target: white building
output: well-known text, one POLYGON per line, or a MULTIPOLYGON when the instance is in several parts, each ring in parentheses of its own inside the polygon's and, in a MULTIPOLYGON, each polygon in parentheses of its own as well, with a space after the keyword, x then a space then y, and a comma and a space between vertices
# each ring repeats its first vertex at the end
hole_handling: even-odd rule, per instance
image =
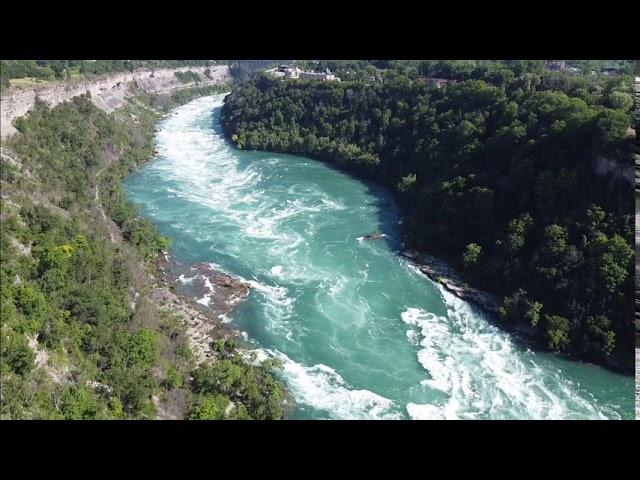
POLYGON ((292 79, 296 79, 300 78, 301 74, 303 74, 302 70, 297 67, 294 67, 290 68, 286 68, 284 72, 285 74, 285 78, 292 79))
POLYGON ((328 67, 325 72, 300 72, 300 79, 308 80, 331 81, 339 81, 341 80, 329 71, 328 67))
POLYGON ((282 65, 277 68, 270 69, 266 71, 279 78, 294 79, 328 81, 340 81, 340 79, 333 74, 327 68, 326 72, 318 72, 304 71, 297 67, 282 65))
POLYGON ((545 69, 551 71, 561 71, 565 70, 566 66, 566 61, 564 60, 546 60, 545 63, 545 69))

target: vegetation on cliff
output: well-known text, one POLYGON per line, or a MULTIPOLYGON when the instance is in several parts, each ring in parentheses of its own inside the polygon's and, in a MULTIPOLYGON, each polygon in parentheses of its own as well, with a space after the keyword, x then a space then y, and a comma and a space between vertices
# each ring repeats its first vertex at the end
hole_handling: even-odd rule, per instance
POLYGON ((528 332, 552 349, 625 370, 633 369, 632 341, 633 295, 633 183, 614 173, 602 176, 594 174, 594 162, 611 161, 622 169, 632 166, 632 142, 626 137, 631 118, 633 82, 630 76, 575 75, 544 71, 541 61, 478 62, 338 61, 315 66, 330 66, 342 75, 342 82, 326 82, 278 80, 266 74, 258 74, 232 91, 225 101, 222 118, 225 133, 239 148, 300 154, 331 163, 393 188, 404 212, 402 222, 406 246, 439 254, 454 262, 470 283, 502 296, 501 320, 506 324, 528 332), (446 79, 439 86, 432 77, 446 79))
POLYGON ((0 253, 1 325, 0 377, 2 396, 0 411, 1 418, 93 419, 155 418, 160 403, 176 417, 211 418, 282 418, 283 389, 271 374, 271 365, 255 366, 247 359, 244 350, 233 345, 225 347, 218 364, 196 368, 186 340, 185 327, 170 311, 159 309, 148 297, 156 272, 151 260, 169 244, 149 221, 141 218, 133 205, 127 202, 119 184, 124 175, 153 155, 153 128, 162 111, 212 88, 178 92, 175 96, 138 97, 125 107, 109 115, 95 107, 85 95, 51 109, 39 101, 29 115, 14 121, 18 133, 3 146, 0 253), (213 414, 212 400, 219 409, 213 414))
POLYGON ((178 71, 173 74, 180 82, 184 83, 188 83, 199 82, 203 79, 195 72, 188 70, 189 71, 182 72, 178 71))

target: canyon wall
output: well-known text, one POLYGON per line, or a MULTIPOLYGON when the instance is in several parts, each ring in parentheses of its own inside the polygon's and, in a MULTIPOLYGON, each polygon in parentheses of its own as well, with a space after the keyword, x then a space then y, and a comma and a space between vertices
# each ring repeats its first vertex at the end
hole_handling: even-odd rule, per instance
POLYGON ((88 80, 62 82, 4 93, 0 99, 0 134, 3 139, 12 135, 16 130, 12 123, 15 118, 25 115, 33 106, 37 97, 52 106, 68 100, 74 97, 89 92, 94 104, 105 111, 110 112, 124 105, 127 98, 135 93, 138 89, 148 93, 165 93, 195 86, 204 86, 224 83, 230 81, 231 76, 227 65, 207 67, 184 67, 172 69, 142 70, 116 74, 88 80), (174 73, 192 71, 199 74, 202 79, 198 82, 182 83, 174 73), (208 67, 211 79, 203 73, 208 67))
POLYGON ((598 155, 594 159, 592 163, 593 170, 598 175, 603 176, 610 174, 616 179, 621 180, 633 185, 635 181, 634 165, 626 165, 622 164, 617 160, 598 155))

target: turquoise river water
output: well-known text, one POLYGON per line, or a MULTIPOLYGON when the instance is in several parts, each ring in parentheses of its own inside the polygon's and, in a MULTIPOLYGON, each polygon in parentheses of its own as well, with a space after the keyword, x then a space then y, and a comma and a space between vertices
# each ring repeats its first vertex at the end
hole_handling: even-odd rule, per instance
POLYGON ((475 309, 432 282, 398 255, 398 210, 388 191, 355 179, 320 162, 292 155, 239 151, 223 138, 218 121, 223 95, 200 98, 178 108, 159 124, 156 159, 125 179, 127 195, 172 240, 171 253, 183 262, 208 262, 219 269, 250 281, 254 288, 247 301, 225 321, 236 327, 262 356, 276 356, 284 362, 282 377, 297 402, 292 419, 579 419, 634 418, 633 377, 619 375, 590 364, 565 360, 550 354, 531 351, 490 322, 475 309), (378 231, 387 235, 383 240, 362 240, 364 235, 378 231))

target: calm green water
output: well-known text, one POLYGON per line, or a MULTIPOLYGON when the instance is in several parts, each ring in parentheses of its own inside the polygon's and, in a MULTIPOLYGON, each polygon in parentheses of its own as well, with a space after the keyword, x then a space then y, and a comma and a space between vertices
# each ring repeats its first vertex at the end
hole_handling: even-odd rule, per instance
POLYGON ((201 98, 176 109, 161 124, 157 136, 158 158, 124 181, 129 196, 172 240, 172 253, 181 262, 207 262, 250 281, 254 288, 249 298, 229 319, 262 354, 282 358, 285 368, 282 376, 298 402, 294 418, 345 419, 428 418, 504 419, 509 418, 634 418, 633 379, 587 364, 566 361, 551 355, 532 352, 486 321, 481 314, 421 275, 398 256, 397 208, 387 191, 356 180, 321 163, 301 157, 236 150, 222 138, 218 122, 223 95, 201 98), (386 239, 364 242, 360 237, 375 231, 386 232, 386 239))

